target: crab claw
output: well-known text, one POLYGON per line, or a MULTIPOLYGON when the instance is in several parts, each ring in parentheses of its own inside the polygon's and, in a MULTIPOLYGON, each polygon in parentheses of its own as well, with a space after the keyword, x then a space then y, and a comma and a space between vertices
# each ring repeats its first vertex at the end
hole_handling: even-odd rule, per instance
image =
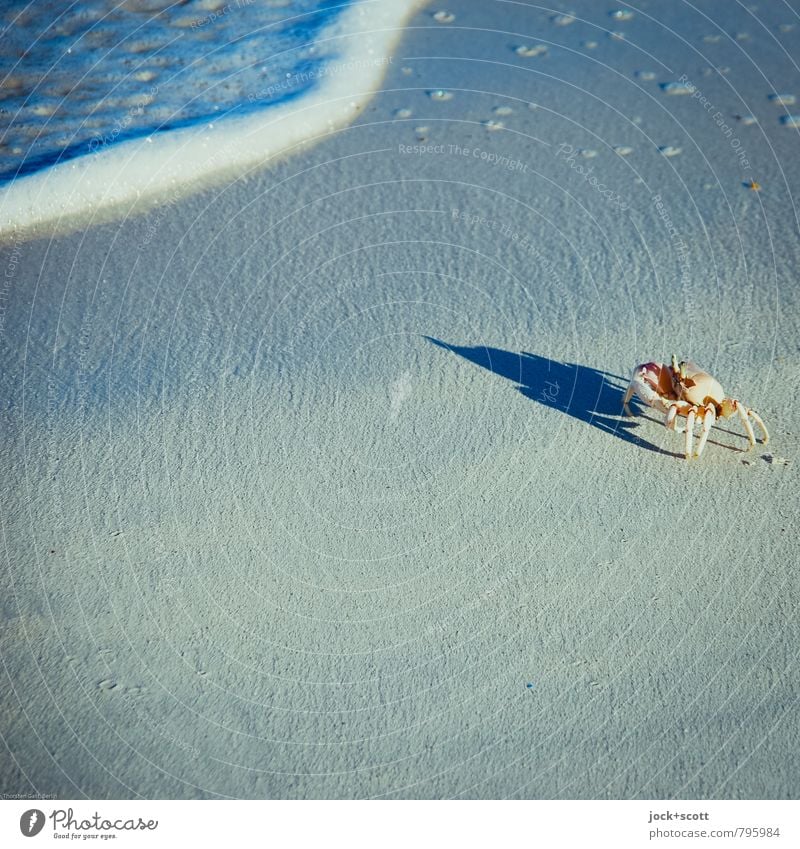
POLYGON ((653 362, 642 364, 639 368, 639 372, 642 378, 650 387, 654 392, 663 397, 674 397, 672 377, 668 368, 664 364, 653 362))

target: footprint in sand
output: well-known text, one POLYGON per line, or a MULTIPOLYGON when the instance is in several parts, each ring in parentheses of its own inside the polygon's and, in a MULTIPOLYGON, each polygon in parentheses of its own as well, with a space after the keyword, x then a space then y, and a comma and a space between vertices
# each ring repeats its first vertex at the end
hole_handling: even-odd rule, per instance
POLYGON ((692 95, 696 90, 694 86, 689 83, 674 81, 675 82, 664 83, 660 84, 660 87, 665 94, 672 96, 692 95))
POLYGON ((777 93, 769 95, 768 99, 774 104, 780 106, 785 106, 794 105, 796 102, 796 96, 792 94, 780 94, 777 93))
POLYGON ((520 45, 515 48, 517 55, 527 58, 534 57, 546 54, 548 50, 547 46, 539 44, 533 45, 520 45))

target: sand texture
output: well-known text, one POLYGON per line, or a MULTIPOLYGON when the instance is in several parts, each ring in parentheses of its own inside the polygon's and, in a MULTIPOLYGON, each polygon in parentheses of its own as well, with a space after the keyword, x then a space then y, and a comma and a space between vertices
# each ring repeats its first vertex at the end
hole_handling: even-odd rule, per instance
POLYGON ((413 17, 380 91, 352 125, 222 186, 123 220, 5 247, 2 393, 3 567, 0 790, 96 798, 249 797, 798 798, 800 751, 798 727, 798 462, 800 347, 797 192, 800 163, 792 106, 769 95, 800 95, 798 3, 641 2, 630 19, 611 16, 614 4, 571 1, 572 21, 526 4, 453 0, 451 23, 436 22, 432 5, 413 17), (681 440, 651 412, 626 420, 621 396, 634 364, 675 354, 699 361, 768 423, 772 440, 750 452, 738 421, 721 422, 699 461, 684 461, 681 440))

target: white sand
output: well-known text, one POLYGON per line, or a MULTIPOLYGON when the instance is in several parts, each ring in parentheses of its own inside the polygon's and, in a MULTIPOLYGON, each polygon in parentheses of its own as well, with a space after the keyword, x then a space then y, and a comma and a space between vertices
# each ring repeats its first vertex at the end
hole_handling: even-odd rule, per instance
POLYGON ((63 797, 274 797, 797 798, 798 790, 797 382, 800 370, 797 231, 798 131, 779 120, 793 110, 767 99, 772 92, 800 95, 800 21, 785 4, 699 3, 638 3, 632 21, 612 20, 613 4, 570 2, 578 21, 562 27, 532 6, 455 1, 453 24, 435 24, 430 9, 416 16, 379 94, 355 124, 273 167, 137 218, 7 249, 3 366, 4 592, 1 791, 53 793, 63 797), (650 417, 622 420, 619 388, 635 363, 674 353, 701 362, 767 421, 773 440, 749 454, 738 423, 722 423, 698 463, 681 459, 681 439, 650 417), (685 76, 709 103, 660 88, 685 76), (579 164, 617 195, 611 200, 583 178, 579 164), (442 152, 403 152, 419 135, 442 152), (525 58, 514 49, 537 43, 549 51, 525 58), (571 159, 562 144, 597 154, 571 159))

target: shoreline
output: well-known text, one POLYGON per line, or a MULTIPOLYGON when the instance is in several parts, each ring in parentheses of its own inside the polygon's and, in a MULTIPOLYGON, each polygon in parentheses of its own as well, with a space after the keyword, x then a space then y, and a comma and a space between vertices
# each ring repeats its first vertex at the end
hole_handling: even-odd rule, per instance
MULTIPOLYGON (((298 99, 273 105, 250 115, 174 130, 152 137, 134 139, 115 144, 112 148, 75 158, 18 179, 0 190, 0 245, 19 237, 26 240, 69 233, 97 223, 106 223, 157 207, 166 200, 187 197, 272 164, 276 159, 309 141, 316 142, 353 121, 379 89, 406 24, 430 0, 370 0, 351 7, 315 43, 357 43, 349 48, 351 59, 327 61, 321 72, 308 72, 309 79, 322 80, 319 86, 298 99), (348 68, 358 68, 358 92, 354 92, 348 68), (375 52, 375 58, 362 58, 375 52)), ((261 90, 248 94, 249 104, 257 100, 261 90)), ((264 87, 263 91, 280 89, 280 81, 264 87)))

